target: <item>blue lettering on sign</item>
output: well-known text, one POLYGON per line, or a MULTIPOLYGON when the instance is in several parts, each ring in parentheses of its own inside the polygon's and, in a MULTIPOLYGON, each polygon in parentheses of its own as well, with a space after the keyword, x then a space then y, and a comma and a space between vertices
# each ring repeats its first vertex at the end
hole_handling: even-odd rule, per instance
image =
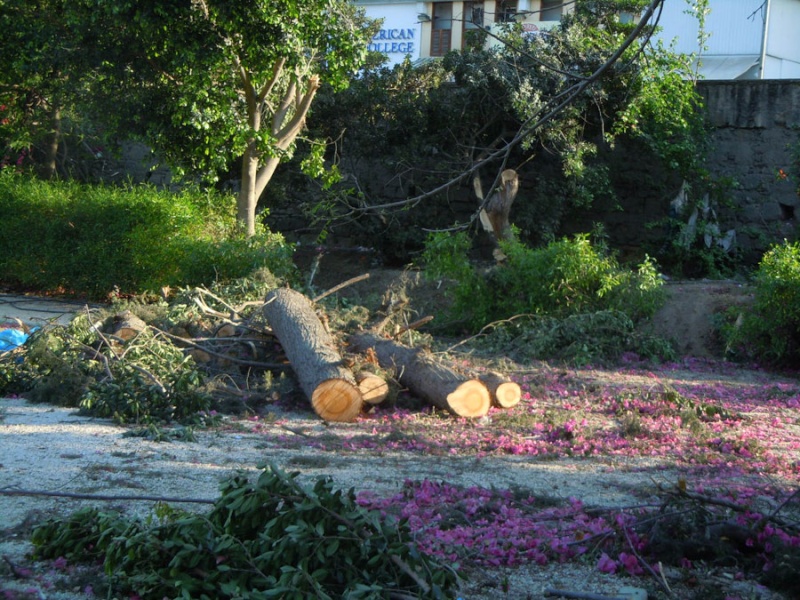
POLYGON ((414 53, 414 42, 386 42, 384 43, 373 43, 368 45, 368 50, 388 54, 395 53, 410 54, 414 53))
POLYGON ((400 53, 409 54, 413 53, 414 45, 414 41, 397 41, 400 40, 414 40, 415 36, 415 29, 411 28, 392 28, 390 29, 382 29, 373 36, 373 43, 369 44, 368 49, 374 51, 385 53, 400 53))

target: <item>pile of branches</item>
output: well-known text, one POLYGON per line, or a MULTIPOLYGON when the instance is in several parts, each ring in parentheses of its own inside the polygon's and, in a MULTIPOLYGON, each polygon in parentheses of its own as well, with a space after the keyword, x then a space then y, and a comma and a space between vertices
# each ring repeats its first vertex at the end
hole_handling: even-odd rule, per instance
POLYGON ((320 479, 311 490, 296 482, 297 473, 289 474, 267 465, 255 483, 240 475, 227 480, 207 516, 185 512, 161 504, 150 521, 134 520, 116 512, 85 508, 64 519, 52 519, 35 528, 32 536, 38 558, 101 563, 116 591, 132 591, 144 598, 205 597, 259 600, 270 598, 422 598, 441 599, 451 597, 459 579, 456 569, 416 550, 407 522, 384 518, 380 513, 358 507, 354 493, 337 490, 330 479, 320 479))
MULTIPOLYGON (((66 326, 48 322, 34 331, 26 345, 0 356, 0 394, 23 394, 34 401, 79 407, 86 413, 124 423, 147 424, 160 423, 206 424, 220 413, 259 413, 269 402, 305 396, 320 417, 329 421, 351 421, 378 404, 395 402, 399 391, 405 390, 439 408, 462 417, 482 417, 493 404, 509 408, 520 401, 520 387, 496 373, 465 371, 422 347, 397 343, 396 335, 410 334, 429 317, 408 325, 408 306, 389 300, 373 316, 364 307, 329 312, 325 303, 340 288, 369 277, 364 274, 312 299, 277 281, 266 271, 228 285, 162 291, 162 298, 118 300, 106 308, 86 308, 66 326)), ((387 290, 387 299, 397 295, 387 290)))

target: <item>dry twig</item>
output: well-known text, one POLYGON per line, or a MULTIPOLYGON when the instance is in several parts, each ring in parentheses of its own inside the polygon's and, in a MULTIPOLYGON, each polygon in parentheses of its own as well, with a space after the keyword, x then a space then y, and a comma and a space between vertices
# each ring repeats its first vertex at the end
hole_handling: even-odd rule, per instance
POLYGON ((370 277, 370 273, 367 273, 351 278, 341 283, 326 291, 312 299, 312 303, 316 303, 328 296, 333 294, 339 291, 344 288, 367 279, 370 277))

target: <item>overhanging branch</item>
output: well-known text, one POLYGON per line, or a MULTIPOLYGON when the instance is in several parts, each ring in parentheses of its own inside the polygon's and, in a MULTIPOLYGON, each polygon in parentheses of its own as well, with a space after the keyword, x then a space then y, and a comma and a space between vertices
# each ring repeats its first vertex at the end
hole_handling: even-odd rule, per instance
MULTIPOLYGON (((458 175, 429 191, 411 198, 382 204, 354 208, 353 211, 365 213, 412 207, 427 199, 445 191, 467 179, 482 167, 499 159, 505 164, 512 150, 531 134, 553 119, 571 104, 582 94, 599 80, 605 72, 618 62, 625 52, 641 35, 649 25, 651 19, 655 13, 663 5, 663 0, 653 0, 644 11, 639 22, 615 52, 589 76, 582 79, 554 97, 548 104, 553 107, 537 118, 531 117, 521 125, 514 137, 499 148, 486 154, 486 156, 458 175)), ((487 193, 486 197, 491 197, 498 180, 487 193)), ((480 212, 476 211, 469 221, 474 221, 480 212)))

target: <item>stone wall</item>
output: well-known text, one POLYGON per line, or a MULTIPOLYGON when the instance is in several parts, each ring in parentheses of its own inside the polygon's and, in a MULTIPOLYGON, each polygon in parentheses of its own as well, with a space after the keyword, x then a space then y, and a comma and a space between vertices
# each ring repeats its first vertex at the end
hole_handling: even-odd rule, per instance
POLYGON ((798 219, 800 215, 800 198, 797 194, 800 173, 794 173, 795 180, 781 180, 776 176, 779 169, 790 170, 792 154, 791 146, 800 147, 800 80, 752 80, 700 82, 699 90, 705 101, 711 126, 714 149, 710 159, 709 168, 713 175, 731 178, 735 182, 732 191, 734 210, 726 212, 725 217, 736 230, 738 243, 747 253, 758 255, 770 244, 786 239, 795 240, 798 236, 798 219))

